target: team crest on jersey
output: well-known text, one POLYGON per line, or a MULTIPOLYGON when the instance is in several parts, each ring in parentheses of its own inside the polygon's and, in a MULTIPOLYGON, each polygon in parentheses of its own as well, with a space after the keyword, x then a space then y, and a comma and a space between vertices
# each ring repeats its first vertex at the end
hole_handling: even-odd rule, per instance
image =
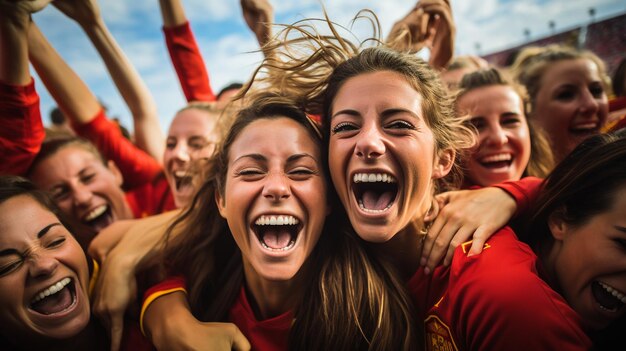
POLYGON ((425 319, 425 337, 426 349, 429 351, 458 351, 458 348, 455 343, 449 328, 446 324, 444 324, 437 316, 431 315, 425 319))

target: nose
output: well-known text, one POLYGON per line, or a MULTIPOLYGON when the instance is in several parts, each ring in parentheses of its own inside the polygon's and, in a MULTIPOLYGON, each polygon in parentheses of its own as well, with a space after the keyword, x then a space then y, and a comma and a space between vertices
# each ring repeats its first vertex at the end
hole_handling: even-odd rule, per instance
POLYGON ((29 272, 32 277, 43 277, 48 276, 53 274, 58 266, 59 262, 53 257, 48 254, 39 252, 37 253, 33 253, 29 259, 30 263, 29 268, 29 272))
POLYGON ((581 96, 580 106, 579 108, 581 115, 588 117, 593 117, 598 113, 599 109, 599 102, 589 90, 585 89, 581 96))
POLYGON ((93 196, 92 192, 88 187, 83 184, 79 184, 74 187, 73 192, 73 200, 75 206, 82 206, 89 205, 93 196))
POLYGON ((274 173, 269 175, 264 185, 262 195, 267 199, 273 202, 275 202, 288 198, 291 194, 291 192, 286 175, 274 173))
POLYGON ((173 155, 175 159, 184 162, 189 162, 190 160, 190 154, 188 148, 185 144, 185 143, 180 142, 179 141, 173 150, 173 155))
POLYGON ((357 137, 355 149, 355 155, 359 158, 368 161, 374 160, 380 157, 385 153, 386 149, 380 129, 374 123, 369 125, 365 125, 357 137))
POLYGON ((500 124, 495 124, 486 131, 487 135, 485 137, 487 144, 491 146, 502 146, 508 142, 508 138, 506 132, 500 124))

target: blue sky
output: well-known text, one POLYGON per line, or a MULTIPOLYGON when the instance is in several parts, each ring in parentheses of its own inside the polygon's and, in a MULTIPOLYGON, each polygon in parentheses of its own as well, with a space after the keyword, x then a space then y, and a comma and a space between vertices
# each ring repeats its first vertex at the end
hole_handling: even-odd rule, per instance
MULTIPOLYGON (((557 32, 590 22, 589 7, 595 7, 595 19, 598 20, 626 12, 626 2, 619 0, 451 0, 457 29, 457 41, 456 54, 486 54, 522 43, 525 39, 524 30, 529 29, 533 39, 550 34, 549 21, 555 21, 557 32), (478 42, 481 52, 476 51, 478 42)), ((175 112, 184 105, 185 101, 167 54, 161 29, 161 20, 157 0, 100 0, 102 14, 109 28, 126 54, 138 70, 157 102, 161 127, 166 131, 175 112)), ((260 54, 251 52, 258 49, 256 41, 242 18, 239 0, 182 0, 206 63, 214 92, 233 81, 245 81, 261 58, 260 54)), ((95 93, 109 108, 109 115, 118 117, 126 127, 132 127, 131 115, 112 82, 96 51, 78 26, 55 9, 51 5, 33 17, 52 44, 95 93)), ((412 0, 322 0, 331 18, 338 23, 347 24, 360 9, 369 8, 377 14, 385 36, 395 20, 405 15, 416 3, 412 0)), ((291 23, 302 18, 321 17, 321 0, 269 0, 274 7, 276 23, 291 23)), ((45 125, 49 123, 48 114, 55 104, 37 77, 45 125)))

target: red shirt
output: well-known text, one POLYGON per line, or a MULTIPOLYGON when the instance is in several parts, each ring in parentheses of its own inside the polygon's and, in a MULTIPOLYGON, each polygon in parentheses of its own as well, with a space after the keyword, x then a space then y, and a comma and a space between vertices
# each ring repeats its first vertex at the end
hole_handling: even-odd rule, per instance
POLYGON ((496 233, 488 240, 482 253, 468 258, 465 251, 472 245, 470 241, 457 248, 450 267, 437 267, 431 275, 425 275, 423 269, 419 269, 409 282, 409 289, 418 310, 418 317, 425 321, 426 342, 427 350, 575 350, 590 350, 591 342, 581 327, 579 317, 560 295, 553 290, 539 275, 537 268, 537 257, 527 245, 519 241, 510 228, 506 227, 496 233))
POLYGON ((39 102, 39 97, 35 90, 34 79, 29 84, 22 86, 11 85, 0 82, 0 138, 0 174, 24 175, 39 151, 45 136, 45 132, 41 117, 39 102))
POLYGON ((189 22, 187 22, 178 26, 169 28, 163 27, 167 46, 172 62, 187 101, 215 101, 216 97, 211 88, 208 73, 203 59, 192 31, 189 22))

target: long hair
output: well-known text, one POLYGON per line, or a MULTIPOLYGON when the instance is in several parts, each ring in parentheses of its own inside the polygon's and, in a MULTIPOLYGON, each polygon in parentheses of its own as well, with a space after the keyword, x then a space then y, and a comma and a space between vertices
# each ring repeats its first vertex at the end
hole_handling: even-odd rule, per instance
MULTIPOLYGON (((304 293, 294 312, 295 319, 289 336, 290 350, 347 350, 416 349, 419 343, 415 333, 419 333, 412 320, 412 307, 401 283, 384 263, 377 262, 353 232, 336 230, 338 224, 349 229, 341 211, 334 211, 325 224, 318 243, 301 270, 306 275, 304 293)), ((220 216, 214 197, 215 191, 224 195, 230 147, 246 126, 261 118, 291 118, 306 128, 313 140, 320 141, 317 127, 293 100, 275 93, 265 92, 246 99, 248 103, 239 113, 233 125, 213 159, 206 177, 191 205, 168 229, 168 236, 177 233, 165 247, 165 261, 172 273, 179 273, 187 278, 191 310, 196 317, 204 321, 227 321, 229 309, 235 301, 243 283, 242 259, 225 220, 220 216)), ((326 158, 322 155, 322 165, 326 168, 326 158)), ((329 173, 323 169, 327 180, 329 173)))
MULTIPOLYGON (((529 161, 525 168, 524 176, 533 176, 541 178, 545 178, 554 166, 554 161, 549 142, 542 130, 534 126, 534 122, 528 119, 530 108, 528 96, 524 87, 513 80, 503 72, 495 68, 489 68, 475 71, 464 75, 460 83, 460 89, 457 93, 456 100, 470 91, 483 87, 498 85, 510 87, 521 99, 525 119, 529 128, 531 152, 529 161)), ((460 115, 459 111, 456 113, 460 115)))
POLYGON ((548 220, 551 215, 556 214, 568 224, 575 227, 583 224, 590 218, 611 208, 614 202, 614 194, 621 188, 626 187, 626 130, 621 130, 613 133, 601 134, 588 138, 576 147, 563 161, 559 163, 550 175, 545 179, 541 193, 531 218, 528 234, 531 246, 551 244, 553 239, 548 227, 548 220))

